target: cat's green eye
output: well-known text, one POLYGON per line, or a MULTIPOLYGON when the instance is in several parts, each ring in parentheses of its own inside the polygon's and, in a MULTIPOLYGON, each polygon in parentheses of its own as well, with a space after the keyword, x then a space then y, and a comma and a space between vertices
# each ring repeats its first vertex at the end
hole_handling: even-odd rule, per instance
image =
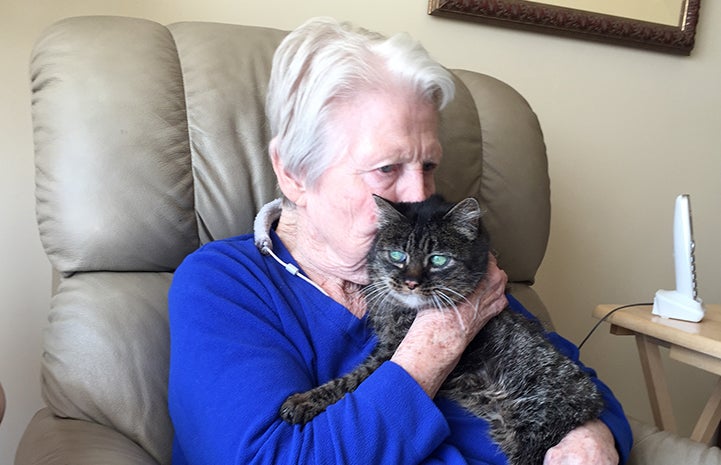
POLYGON ((396 264, 400 264, 405 263, 407 255, 403 251, 394 250, 389 252, 388 254, 390 261, 396 264))
POLYGON ((432 255, 429 260, 432 266, 437 267, 442 267, 448 264, 450 260, 450 258, 446 256, 442 255, 432 255))

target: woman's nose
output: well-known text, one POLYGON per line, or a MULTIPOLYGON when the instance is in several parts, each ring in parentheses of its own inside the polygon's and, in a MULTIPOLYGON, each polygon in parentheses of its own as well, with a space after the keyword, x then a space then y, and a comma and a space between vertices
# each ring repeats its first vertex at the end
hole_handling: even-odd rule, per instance
POLYGON ((398 201, 407 202, 416 202, 424 200, 432 194, 432 175, 428 176, 428 173, 413 170, 405 175, 403 178, 398 181, 397 188, 398 201))

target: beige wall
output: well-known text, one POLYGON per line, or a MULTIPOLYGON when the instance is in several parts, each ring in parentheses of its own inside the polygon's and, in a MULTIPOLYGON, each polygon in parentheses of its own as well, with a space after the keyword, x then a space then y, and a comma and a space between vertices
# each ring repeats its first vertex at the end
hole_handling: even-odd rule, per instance
MULTIPOLYGON (((39 382, 40 340, 48 305, 51 280, 49 266, 41 250, 34 223, 32 145, 26 65, 34 38, 50 23, 67 15, 114 14, 145 17, 165 23, 181 20, 207 20, 291 28, 310 16, 325 14, 353 21, 384 32, 405 30, 422 40, 429 50, 446 65, 483 72, 505 80, 524 94, 538 113, 546 135, 551 169, 553 213, 552 234, 547 257, 539 274, 537 288, 549 306, 560 332, 578 342, 594 322, 588 316, 597 302, 620 303, 650 300, 657 289, 673 287, 670 233, 672 204, 676 193, 690 192, 694 209, 700 293, 708 302, 721 302, 721 41, 713 24, 721 24, 721 2, 704 1, 695 52, 687 58, 478 25, 426 16, 424 0, 341 2, 334 0, 267 0, 263 2, 167 0, 104 1, 100 0, 0 0, 0 141, 0 377, 9 398, 8 412, 0 430, 0 463, 9 463, 23 428, 34 411, 41 406, 39 382)), ((613 387, 631 415, 650 418, 633 340, 609 335, 603 326, 584 349, 583 357, 613 387)), ((669 361, 673 375, 672 392, 679 409, 682 429, 687 432, 713 380, 669 361)))

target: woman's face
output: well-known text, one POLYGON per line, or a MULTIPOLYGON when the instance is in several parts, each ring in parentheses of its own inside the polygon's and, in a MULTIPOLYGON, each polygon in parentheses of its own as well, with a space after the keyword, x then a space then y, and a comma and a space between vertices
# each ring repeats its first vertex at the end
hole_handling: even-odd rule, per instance
POLYGON ((376 208, 372 193, 392 201, 421 201, 431 195, 435 189, 433 173, 442 156, 442 150, 437 136, 438 114, 434 105, 420 101, 409 93, 372 92, 362 94, 336 109, 330 145, 334 161, 304 196, 306 218, 315 229, 314 240, 322 241, 351 266, 359 260, 363 264, 376 230, 376 208))

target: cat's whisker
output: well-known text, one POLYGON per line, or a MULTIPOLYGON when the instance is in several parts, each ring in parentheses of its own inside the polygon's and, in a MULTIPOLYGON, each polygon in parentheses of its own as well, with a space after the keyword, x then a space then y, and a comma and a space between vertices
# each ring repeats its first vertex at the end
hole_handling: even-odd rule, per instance
MULTIPOLYGON (((460 313, 454 300, 449 296, 442 291, 438 289, 434 294, 434 296, 437 295, 443 299, 444 301, 448 302, 447 308, 452 310, 455 314, 462 330, 466 329, 465 321, 463 319, 460 313)), ((446 287, 442 289, 458 295, 458 293, 453 290, 446 287)))
POLYGON ((462 329, 465 330, 466 328, 465 322, 462 317, 460 312, 458 310, 457 306, 455 305, 452 307, 462 329))
POLYGON ((461 302, 464 302, 473 307, 476 315, 479 310, 479 307, 480 301, 476 301, 475 303, 471 302, 467 297, 461 294, 453 289, 449 288, 444 288, 455 295, 459 297, 461 302))
POLYGON ((438 301, 442 301, 442 307, 445 308, 449 308, 455 306, 455 302, 441 290, 436 290, 433 294, 434 298, 440 300, 438 301))
POLYGON ((443 311, 447 306, 448 305, 444 305, 444 302, 442 298, 435 293, 433 293, 432 295, 431 293, 431 298, 435 307, 437 311, 443 311))
POLYGON ((385 301, 388 297, 388 288, 384 283, 380 282, 373 282, 367 286, 365 290, 365 294, 367 301, 368 306, 370 307, 370 304, 379 301, 385 301))
POLYGON ((383 297, 383 293, 382 289, 372 285, 365 289, 365 296, 367 305, 369 306, 377 300, 383 297))
POLYGON ((474 305, 469 301, 467 297, 454 289, 449 287, 444 287, 443 290, 451 294, 453 297, 449 296, 445 296, 453 303, 451 305, 455 306, 459 303, 464 302, 472 306, 474 305))
POLYGON ((457 297, 457 299, 455 300, 461 301, 465 300, 467 301, 466 297, 462 294, 454 289, 450 287, 442 287, 443 291, 449 292, 451 294, 457 297))
POLYGON ((368 308, 380 309, 390 307, 397 305, 397 298, 394 298, 392 288, 387 282, 380 281, 369 284, 365 289, 366 301, 368 308))

